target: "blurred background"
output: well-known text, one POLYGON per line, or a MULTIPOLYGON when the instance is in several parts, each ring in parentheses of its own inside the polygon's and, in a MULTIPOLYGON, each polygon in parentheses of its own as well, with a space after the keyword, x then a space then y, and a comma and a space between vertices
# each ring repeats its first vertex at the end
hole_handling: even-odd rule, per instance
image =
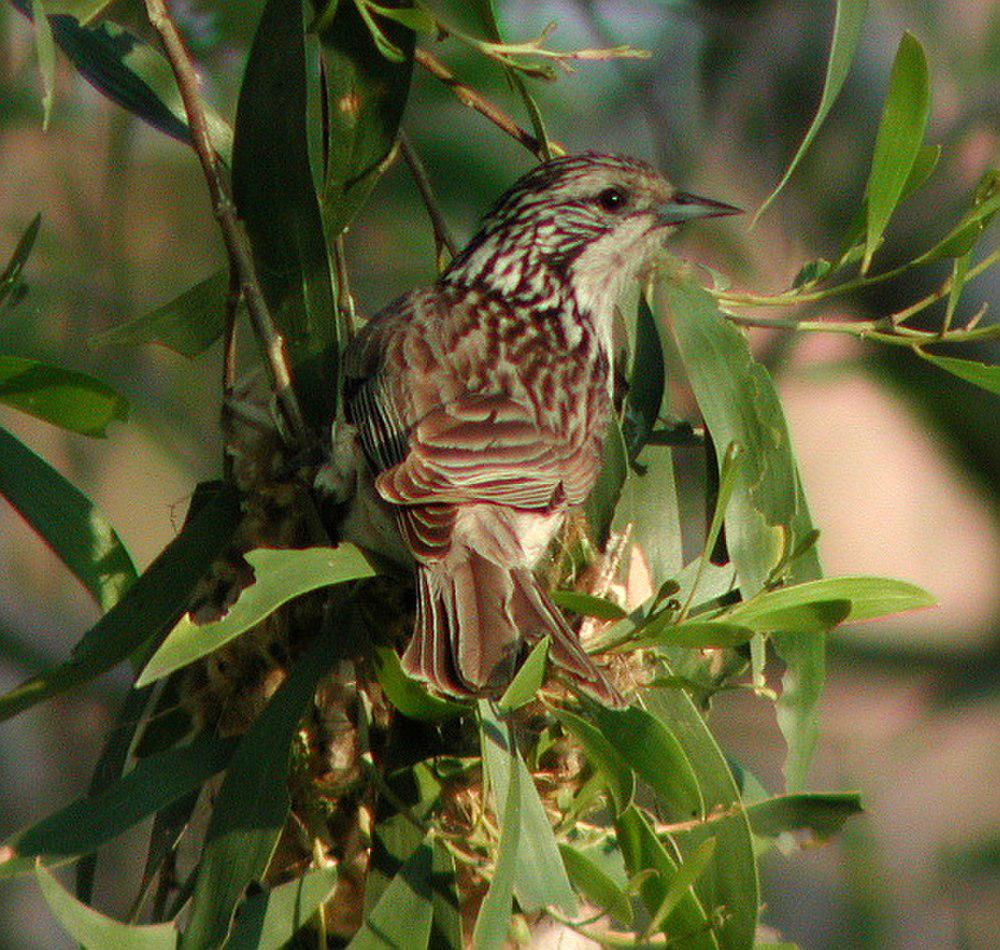
MULTIPOLYGON (((1000 923, 1000 701, 996 687, 1000 653, 1000 435, 997 399, 912 357, 832 336, 777 336, 754 330, 753 343, 779 380, 828 574, 873 573, 912 580, 938 595, 937 609, 832 634, 822 740, 811 780, 815 790, 859 789, 868 810, 839 840, 823 848, 766 858, 764 922, 802 947, 996 947, 1000 923)), ((97 350, 91 337, 164 303, 223 264, 225 258, 193 153, 109 104, 60 59, 53 121, 42 131, 41 95, 30 24, 5 3, 0 6, 0 259, 6 260, 35 212, 43 213, 41 233, 25 274, 29 295, 0 322, 0 351, 50 360, 107 379, 129 398, 131 417, 101 442, 67 434, 0 407, 0 421, 96 500, 114 523, 141 570, 178 528, 195 483, 220 473, 218 347, 195 363, 161 348, 97 350)), ((508 2, 497 3, 510 39, 529 38, 557 20, 551 44, 565 48, 632 44, 652 50, 651 59, 589 64, 535 90, 552 136, 570 148, 629 152, 654 161, 684 188, 752 209, 773 188, 809 123, 821 92, 834 2, 693 0, 508 2)), ((735 283, 760 292, 785 288, 805 260, 834 255, 863 190, 892 59, 902 31, 912 30, 928 50, 934 104, 927 141, 945 146, 940 168, 927 191, 900 209, 876 264, 887 268, 914 255, 951 227, 979 177, 1000 155, 1000 8, 986 0, 885 0, 872 4, 857 60, 835 110, 785 193, 752 231, 741 218, 699 227, 678 250, 731 274, 735 283)), ((0 726, 0 839, 83 792, 126 681, 122 674, 46 703, 0 726)), ((94 607, 68 573, 7 505, 0 503, 0 691, 62 658, 95 617, 94 607)), ((531 157, 419 71, 404 123, 429 168, 449 223, 463 241, 495 195, 531 164, 531 157)), ((434 273, 433 242, 415 189, 403 166, 388 172, 347 241, 358 306, 368 314, 434 273)), ((201 68, 207 98, 227 117, 233 117, 241 68, 260 4, 186 0, 173 4, 201 68)), ((780 789, 783 749, 769 702, 729 692, 714 705, 713 726, 726 748, 775 791, 780 789)), ((0 884, 0 947, 68 947, 30 880, 0 884)), ((815 313, 869 319, 898 309, 936 288, 948 273, 947 263, 815 313)), ((499 71, 451 43, 435 50, 464 78, 528 123, 499 71)), ((695 540, 702 529, 700 466, 681 458, 680 484, 695 540)), ((138 872, 120 855, 102 865, 98 885, 106 909, 121 912, 129 899, 112 887, 116 876, 138 872)), ((957 319, 1000 297, 996 268, 968 288, 957 319)), ((677 391, 678 412, 691 407, 677 391)))

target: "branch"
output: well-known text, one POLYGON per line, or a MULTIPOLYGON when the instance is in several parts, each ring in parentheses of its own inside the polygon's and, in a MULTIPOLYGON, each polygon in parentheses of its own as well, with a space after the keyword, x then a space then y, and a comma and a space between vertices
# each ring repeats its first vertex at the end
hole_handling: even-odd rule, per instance
POLYGON ((401 153, 421 194, 426 209, 430 218, 434 235, 439 270, 442 269, 441 250, 445 247, 453 259, 458 254, 458 247, 450 233, 439 206, 426 169, 419 155, 413 147, 405 131, 400 131, 399 141, 401 153))
POLYGON ((272 385, 289 433, 304 446, 309 440, 308 432, 291 381, 291 376, 283 340, 276 328, 257 276, 248 237, 236 213, 236 208, 226 182, 222 163, 212 143, 200 95, 198 78, 177 27, 169 13, 166 0, 145 0, 149 21, 159 35, 172 68, 184 106, 193 147, 200 161, 208 187, 215 216, 220 226, 229 257, 231 271, 235 272, 251 319, 263 346, 272 385))
POLYGON ((497 106, 471 87, 457 79, 443 62, 427 50, 419 47, 415 51, 415 60, 426 70, 450 88, 463 104, 477 111, 535 155, 541 161, 544 157, 542 145, 536 137, 519 125, 497 106))

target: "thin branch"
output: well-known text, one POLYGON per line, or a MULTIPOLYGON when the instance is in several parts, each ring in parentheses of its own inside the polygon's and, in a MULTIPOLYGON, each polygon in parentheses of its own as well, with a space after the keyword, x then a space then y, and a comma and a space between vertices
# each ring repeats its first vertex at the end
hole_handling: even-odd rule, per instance
POLYGON ((193 147, 201 163, 209 191, 215 216, 220 226, 229 256, 231 269, 236 272, 247 309, 264 349, 272 384, 289 433, 303 445, 308 444, 308 431, 291 382, 291 375, 282 337, 278 333, 258 280, 247 235, 237 216, 235 205, 225 180, 223 165, 213 145, 200 96, 198 78, 177 27, 169 13, 166 0, 145 0, 149 21, 159 35, 172 68, 184 106, 193 147))
MULTIPOLYGON (((224 322, 223 386, 222 415, 222 430, 226 433, 231 432, 232 404, 237 372, 237 338, 236 333, 238 308, 242 298, 242 292, 238 275, 235 269, 230 266, 228 287, 225 305, 224 322)), ((233 458, 228 450, 228 446, 223 446, 223 469, 226 480, 232 480, 233 470, 233 458)))
POLYGON ((347 268, 343 232, 334 239, 334 260, 336 271, 337 291, 336 308, 341 321, 346 340, 351 341, 355 334, 356 310, 355 302, 350 289, 349 273, 347 268))
POLYGON ((517 141, 541 160, 543 156, 542 145, 537 138, 515 122, 512 118, 470 86, 458 80, 443 62, 427 50, 418 47, 415 52, 415 60, 426 70, 450 88, 463 104, 477 111, 488 119, 504 132, 517 141))
POLYGON ((432 225, 435 242, 436 256, 440 269, 442 269, 442 248, 446 249, 452 258, 458 254, 458 247, 448 228, 436 198, 429 176, 421 158, 414 148, 407 134, 402 130, 399 138, 401 153, 419 190, 432 225))

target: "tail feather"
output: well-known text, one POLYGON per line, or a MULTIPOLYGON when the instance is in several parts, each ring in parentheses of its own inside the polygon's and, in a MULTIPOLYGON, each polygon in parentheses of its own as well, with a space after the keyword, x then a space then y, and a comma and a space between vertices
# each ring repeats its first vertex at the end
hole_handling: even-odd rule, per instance
POLYGON ((463 558, 417 568, 418 602, 414 633, 403 657, 403 669, 447 694, 460 697, 499 695, 515 674, 525 645, 532 646, 548 635, 551 639, 549 658, 571 678, 578 688, 607 706, 618 707, 625 705, 624 700, 582 648, 577 637, 529 570, 503 567, 466 548, 463 558))

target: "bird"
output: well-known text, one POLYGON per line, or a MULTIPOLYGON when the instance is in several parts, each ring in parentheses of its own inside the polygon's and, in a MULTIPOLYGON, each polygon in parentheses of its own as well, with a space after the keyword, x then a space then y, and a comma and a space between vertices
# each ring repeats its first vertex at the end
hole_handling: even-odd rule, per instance
POLYGON ((361 502, 344 521, 343 535, 416 569, 416 609, 413 631, 402 657, 402 669, 439 693, 456 699, 495 698, 509 685, 530 647, 549 636, 549 659, 578 691, 613 709, 627 705, 621 693, 589 655, 533 572, 571 510, 584 502, 598 477, 606 433, 613 414, 613 315, 618 298, 629 283, 644 278, 655 264, 665 239, 686 221, 738 212, 733 206, 679 191, 653 166, 634 157, 587 152, 554 158, 536 165, 497 200, 476 233, 433 285, 405 294, 365 323, 344 352, 345 420, 338 443, 354 445, 361 502))

